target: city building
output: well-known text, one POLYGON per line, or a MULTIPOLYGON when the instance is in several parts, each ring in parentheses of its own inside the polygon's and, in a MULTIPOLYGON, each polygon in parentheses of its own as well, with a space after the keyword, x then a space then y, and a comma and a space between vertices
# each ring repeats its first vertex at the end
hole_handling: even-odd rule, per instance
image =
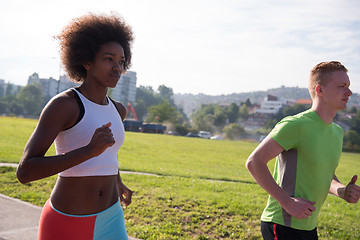
POLYGON ((70 88, 76 87, 80 85, 80 83, 76 83, 70 80, 66 75, 62 75, 61 77, 60 75, 60 80, 58 82, 58 88, 57 92, 59 93, 64 91, 70 88))
POLYGON ((119 81, 114 89, 112 90, 111 95, 114 99, 126 105, 128 103, 134 103, 136 99, 136 80, 137 82, 136 72, 131 71, 127 71, 126 73, 122 75, 119 81))
POLYGON ((52 77, 48 78, 40 78, 38 74, 34 73, 29 77, 28 81, 28 85, 34 84, 40 86, 43 92, 43 96, 50 98, 56 95, 56 94, 72 87, 75 87, 79 85, 78 83, 75 83, 69 80, 69 79, 66 75, 60 76, 60 81, 53 78, 52 77))
MULTIPOLYGON (((43 92, 43 96, 50 98, 61 92, 73 87, 77 87, 80 83, 73 82, 65 75, 60 76, 60 80, 57 80, 51 77, 49 78, 40 78, 38 74, 34 73, 29 77, 28 81, 28 85, 33 84, 40 86, 43 92)), ((136 72, 128 71, 123 75, 122 75, 120 79, 115 88, 111 90, 111 96, 116 100, 121 102, 126 105, 128 103, 134 103, 136 99, 136 72)), ((0 85, 1 87, 1 80, 0 85)))
POLYGON ((285 99, 279 99, 278 97, 271 95, 267 95, 264 100, 261 104, 260 108, 256 108, 254 113, 253 111, 253 113, 249 115, 248 120, 242 123, 243 127, 247 130, 255 130, 259 128, 264 127, 266 123, 273 115, 278 113, 284 106, 293 106, 296 102, 295 100, 285 99))
POLYGON ((279 98, 275 96, 269 95, 266 96, 264 100, 261 104, 261 107, 258 109, 256 109, 256 113, 265 114, 275 114, 285 105, 284 102, 284 101, 279 100, 279 98))
POLYGON ((50 77, 51 78, 40 78, 38 74, 37 73, 33 73, 28 79, 28 85, 36 85, 41 87, 44 96, 46 96, 51 97, 56 95, 57 93, 58 82, 57 80, 50 77))

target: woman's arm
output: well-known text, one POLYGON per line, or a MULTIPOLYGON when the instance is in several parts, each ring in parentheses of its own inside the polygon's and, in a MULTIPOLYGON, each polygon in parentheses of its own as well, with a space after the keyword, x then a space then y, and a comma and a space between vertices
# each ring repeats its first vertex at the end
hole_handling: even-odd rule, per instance
POLYGON ((118 172, 117 179, 117 185, 118 195, 120 199, 120 201, 124 206, 128 206, 132 201, 132 196, 133 192, 123 184, 122 180, 120 176, 120 172, 118 172))

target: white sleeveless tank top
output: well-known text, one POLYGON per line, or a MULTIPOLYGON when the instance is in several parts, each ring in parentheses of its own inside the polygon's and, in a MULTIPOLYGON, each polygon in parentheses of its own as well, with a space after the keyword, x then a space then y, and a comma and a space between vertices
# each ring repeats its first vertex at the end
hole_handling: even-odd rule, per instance
POLYGON ((118 162, 117 153, 124 141, 125 133, 121 117, 113 102, 107 96, 108 104, 106 105, 100 105, 93 102, 84 97, 80 92, 73 88, 79 97, 84 107, 85 112, 81 120, 72 127, 59 133, 55 140, 55 148, 57 154, 63 154, 87 145, 91 140, 96 129, 110 122, 111 122, 110 128, 114 137, 115 141, 114 145, 106 149, 103 153, 96 157, 89 159, 82 163, 59 173, 59 176, 64 177, 100 176, 114 175, 118 175, 118 162))

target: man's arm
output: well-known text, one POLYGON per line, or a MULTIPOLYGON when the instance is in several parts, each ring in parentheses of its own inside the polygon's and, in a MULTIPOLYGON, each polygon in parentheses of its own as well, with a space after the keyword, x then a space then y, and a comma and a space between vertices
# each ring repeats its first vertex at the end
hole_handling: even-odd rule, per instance
POLYGON ((271 174, 267 166, 268 162, 284 151, 283 147, 270 137, 268 135, 264 140, 252 153, 249 157, 246 163, 247 168, 256 182, 267 192, 291 215, 297 218, 302 219, 311 216, 313 211, 315 211, 314 202, 301 198, 295 198, 291 197, 276 183, 271 174))
POLYGON ((348 186, 343 185, 339 180, 336 175, 334 175, 329 191, 330 193, 335 195, 341 198, 350 203, 357 203, 360 197, 360 187, 355 184, 357 180, 357 175, 354 175, 350 181, 347 185, 348 186))

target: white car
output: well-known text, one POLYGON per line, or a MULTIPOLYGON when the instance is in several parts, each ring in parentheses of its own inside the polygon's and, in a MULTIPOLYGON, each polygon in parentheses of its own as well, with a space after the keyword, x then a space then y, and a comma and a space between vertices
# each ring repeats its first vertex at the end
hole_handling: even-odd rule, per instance
POLYGON ((204 131, 199 131, 198 134, 199 137, 207 139, 210 139, 211 135, 210 132, 204 131))
POLYGON ((213 136, 209 139, 216 140, 222 140, 225 138, 219 135, 215 135, 213 136))

